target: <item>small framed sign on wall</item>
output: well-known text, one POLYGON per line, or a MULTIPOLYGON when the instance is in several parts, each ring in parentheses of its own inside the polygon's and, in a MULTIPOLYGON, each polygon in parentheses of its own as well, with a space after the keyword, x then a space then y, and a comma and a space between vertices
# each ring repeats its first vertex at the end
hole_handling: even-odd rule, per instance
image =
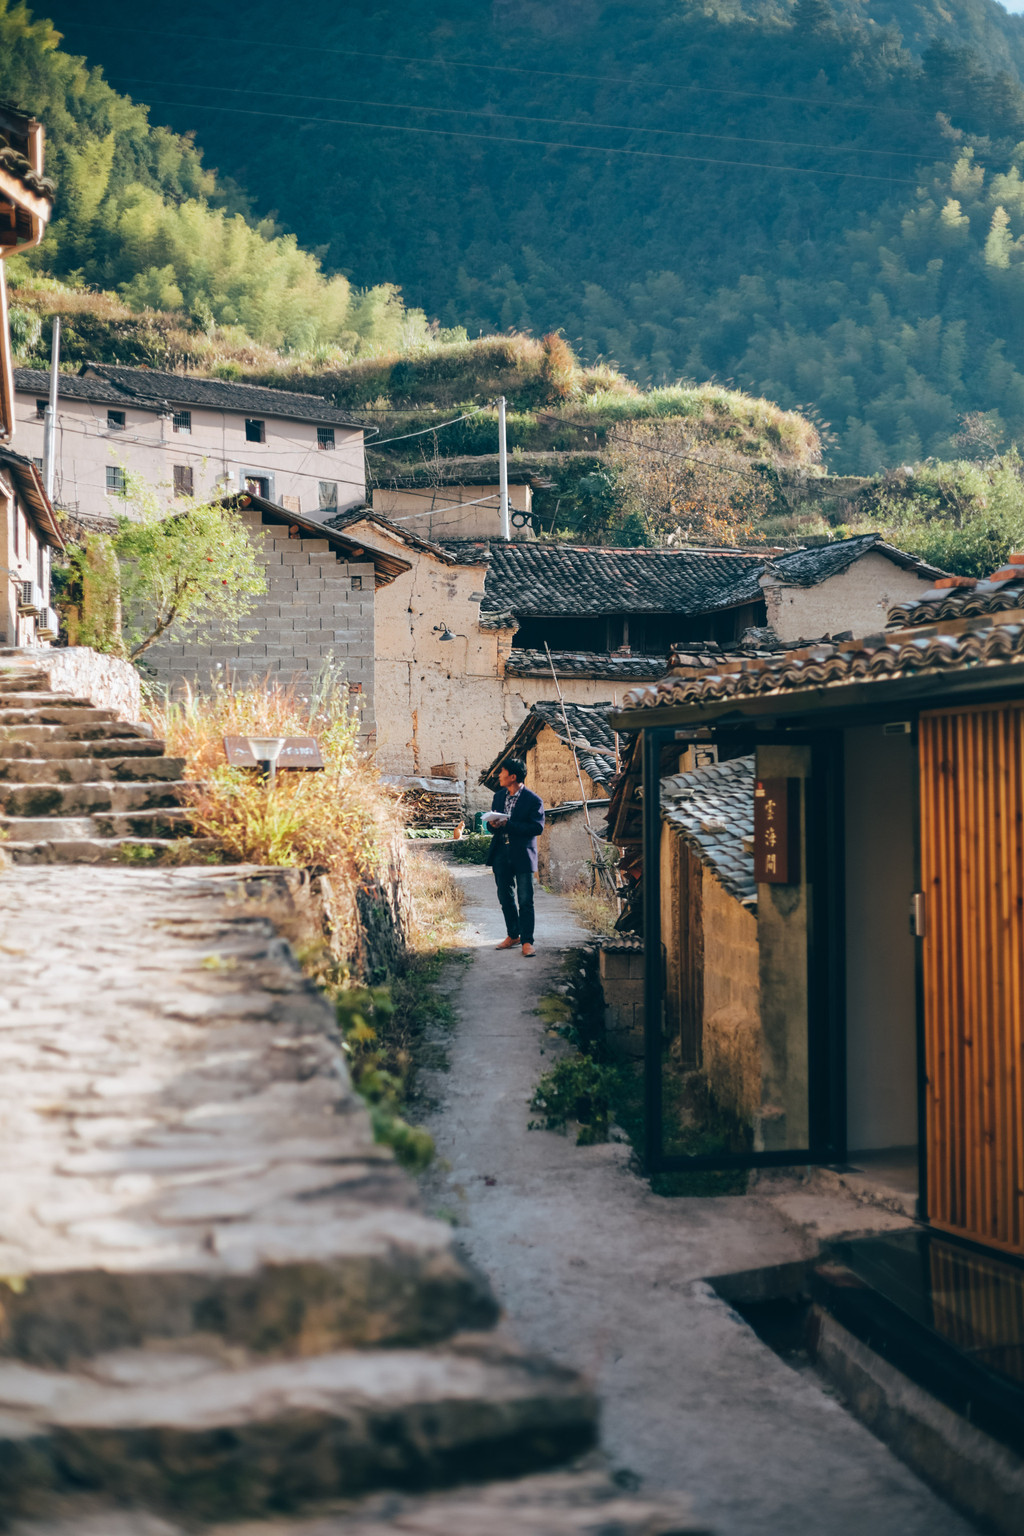
POLYGON ((795 884, 800 882, 800 804, 801 780, 795 777, 785 778, 761 778, 755 781, 754 802, 754 873, 756 883, 795 884))

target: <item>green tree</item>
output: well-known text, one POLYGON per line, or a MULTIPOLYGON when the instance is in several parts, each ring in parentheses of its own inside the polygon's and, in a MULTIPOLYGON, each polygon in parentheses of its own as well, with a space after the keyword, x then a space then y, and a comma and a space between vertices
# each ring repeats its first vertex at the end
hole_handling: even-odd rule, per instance
POLYGON ((241 623, 255 606, 255 599, 266 591, 265 575, 243 520, 235 506, 187 500, 182 510, 167 517, 155 489, 129 476, 127 494, 134 516, 121 516, 113 544, 120 564, 124 643, 129 658, 134 661, 159 640, 173 632, 176 637, 197 633, 230 641, 248 638, 241 623))

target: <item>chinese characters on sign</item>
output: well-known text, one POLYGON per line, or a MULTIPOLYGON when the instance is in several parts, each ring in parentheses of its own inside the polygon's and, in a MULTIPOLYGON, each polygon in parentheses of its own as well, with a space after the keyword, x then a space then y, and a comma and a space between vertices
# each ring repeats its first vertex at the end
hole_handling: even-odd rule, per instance
MULTIPOLYGON (((276 763, 277 769, 322 769, 324 764, 318 743, 313 737, 289 737, 276 763)), ((245 737, 230 736, 224 738, 224 746, 229 765, 235 767, 257 767, 257 763, 245 737)))
POLYGON ((800 780, 796 778, 768 778, 755 781, 754 802, 754 865, 755 881, 759 883, 787 884, 798 883, 800 878, 799 816, 800 798, 800 780))

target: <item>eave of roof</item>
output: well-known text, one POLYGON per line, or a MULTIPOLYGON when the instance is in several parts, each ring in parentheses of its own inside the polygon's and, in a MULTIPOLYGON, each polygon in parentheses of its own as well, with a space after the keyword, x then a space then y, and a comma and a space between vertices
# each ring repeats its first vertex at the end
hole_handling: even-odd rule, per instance
POLYGON ((479 782, 493 789, 498 788, 498 771, 509 758, 525 755, 545 728, 550 729, 570 754, 574 746, 579 765, 595 784, 606 788, 616 772, 614 734, 607 725, 607 705, 582 705, 572 701, 544 700, 534 703, 516 731, 487 769, 481 773, 479 782), (563 710, 569 726, 567 735, 563 710))
MULTIPOLYGON (((244 383, 86 361, 76 375, 60 374, 58 384, 59 395, 160 414, 174 407, 205 409, 342 427, 354 431, 373 431, 377 430, 339 410, 323 397, 244 383)), ((49 376, 44 370, 20 369, 16 371, 16 386, 21 393, 35 393, 47 387, 49 376)))
POLYGON ((611 654, 587 652, 551 651, 549 663, 548 653, 534 649, 513 647, 505 663, 506 675, 551 677, 553 662, 556 676, 629 681, 658 679, 665 673, 665 659, 646 656, 618 656, 611 654))
POLYGON ((398 524, 367 507, 362 507, 347 512, 329 520, 324 526, 340 531, 359 524, 367 524, 407 547, 429 555, 447 565, 460 564, 455 557, 439 545, 412 533, 398 524))
POLYGON ((1024 623, 1010 614, 952 624, 931 631, 907 630, 834 644, 817 645, 696 677, 669 676, 650 688, 634 690, 609 718, 617 730, 632 730, 748 718, 835 716, 841 712, 886 711, 894 705, 928 706, 944 698, 991 696, 1018 691, 1024 681, 1024 623))
POLYGON ((731 896, 751 907, 756 902, 753 851, 745 845, 753 838, 755 760, 751 754, 660 780, 660 807, 662 819, 683 839, 731 896))
POLYGON ((221 506, 240 509, 251 508, 259 512, 264 519, 286 527, 297 527, 313 537, 325 539, 338 552, 355 561, 365 559, 374 565, 376 587, 388 584, 412 566, 410 562, 370 546, 335 529, 282 507, 253 493, 239 492, 218 499, 221 506))
POLYGON ((34 520, 50 546, 63 552, 65 544, 54 510, 47 496, 41 474, 33 461, 8 448, 0 447, 0 467, 8 469, 14 481, 17 493, 31 512, 34 520))

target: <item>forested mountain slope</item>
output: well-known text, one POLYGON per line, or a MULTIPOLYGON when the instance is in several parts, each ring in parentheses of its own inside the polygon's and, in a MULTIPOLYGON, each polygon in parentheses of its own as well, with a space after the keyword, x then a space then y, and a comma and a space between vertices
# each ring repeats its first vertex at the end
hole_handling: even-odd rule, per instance
MULTIPOLYGON (((359 288, 388 279, 445 326, 564 332, 585 358, 610 357, 645 382, 714 377, 792 407, 811 406, 833 427, 833 467, 854 471, 949 452, 962 415, 985 411, 997 436, 1024 438, 1024 372, 1016 366, 1024 327, 1024 158, 1023 23, 988 0, 764 0, 466 0, 359 6, 307 0, 299 22, 273 0, 249 0, 242 25, 234 0, 155 0, 126 24, 123 4, 53 0, 48 9, 73 48, 104 64, 114 83, 181 130, 197 125, 208 157, 359 288)), ((145 244, 132 297, 162 301, 184 255, 145 244)))

